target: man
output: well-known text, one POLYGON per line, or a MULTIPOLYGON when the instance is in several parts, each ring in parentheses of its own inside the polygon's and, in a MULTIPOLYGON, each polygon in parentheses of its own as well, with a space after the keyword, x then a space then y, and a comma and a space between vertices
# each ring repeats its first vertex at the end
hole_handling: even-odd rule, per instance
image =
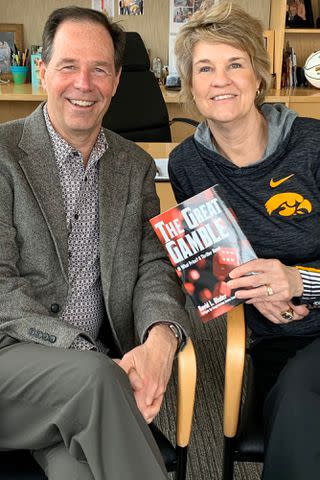
POLYGON ((174 274, 147 220, 159 212, 154 184, 155 168, 152 158, 136 146, 113 133, 102 129, 101 122, 119 83, 124 34, 117 25, 109 23, 105 16, 94 10, 71 7, 56 10, 49 17, 43 33, 43 59, 40 69, 42 83, 49 99, 28 118, 0 125, 0 397, 2 414, 0 449, 30 449, 50 480, 165 479, 166 475, 162 459, 147 425, 159 411, 177 349, 184 343, 185 331, 179 324, 185 320, 184 299, 174 274))

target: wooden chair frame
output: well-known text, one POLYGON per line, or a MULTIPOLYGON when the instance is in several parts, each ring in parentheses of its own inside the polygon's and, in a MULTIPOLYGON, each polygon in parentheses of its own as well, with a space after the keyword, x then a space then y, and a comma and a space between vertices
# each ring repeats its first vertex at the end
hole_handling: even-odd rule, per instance
POLYGON ((197 375, 196 358, 194 348, 191 339, 189 339, 186 346, 178 355, 178 379, 177 402, 176 438, 177 465, 176 476, 176 480, 184 480, 186 476, 187 456, 188 447, 190 440, 193 415, 195 398, 196 382, 197 375))
POLYGON ((240 412, 245 364, 246 348, 246 327, 244 309, 242 304, 227 313, 227 340, 226 349, 225 372, 224 403, 224 435, 225 439, 224 448, 223 480, 233 480, 233 440, 237 434, 240 412))

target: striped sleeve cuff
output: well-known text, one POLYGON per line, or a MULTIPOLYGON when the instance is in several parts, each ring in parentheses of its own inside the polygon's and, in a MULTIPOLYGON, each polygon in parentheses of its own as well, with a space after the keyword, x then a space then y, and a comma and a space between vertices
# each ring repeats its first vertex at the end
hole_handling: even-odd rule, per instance
POLYGON ((300 273, 303 283, 303 293, 301 299, 301 303, 306 303, 312 308, 320 308, 320 270, 315 269, 311 268, 307 268, 297 267, 300 273))

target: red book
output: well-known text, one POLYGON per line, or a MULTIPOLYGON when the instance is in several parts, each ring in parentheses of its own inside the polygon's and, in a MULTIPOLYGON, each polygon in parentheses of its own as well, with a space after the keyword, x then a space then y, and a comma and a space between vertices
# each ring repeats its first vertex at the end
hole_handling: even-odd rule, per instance
POLYGON ((237 266, 257 257, 245 235, 239 225, 234 214, 223 198, 223 191, 219 185, 215 185, 151 219, 151 224, 159 239, 164 246, 186 292, 191 298, 202 321, 206 322, 225 313, 244 301, 235 298, 234 291, 230 290, 227 285, 229 272, 237 266))

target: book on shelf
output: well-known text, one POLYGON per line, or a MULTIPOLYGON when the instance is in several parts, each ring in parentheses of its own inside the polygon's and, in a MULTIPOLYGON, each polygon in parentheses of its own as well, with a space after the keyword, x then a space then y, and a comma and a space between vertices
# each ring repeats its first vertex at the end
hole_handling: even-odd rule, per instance
POLYGON ((287 41, 286 46, 283 52, 283 66, 282 71, 281 88, 289 88, 298 86, 297 71, 297 58, 296 53, 294 47, 289 46, 291 45, 287 41))
POLYGON ((32 45, 31 48, 31 57, 30 61, 31 67, 31 79, 32 87, 39 87, 41 82, 40 77, 40 67, 42 55, 42 46, 38 45, 32 45))
POLYGON ((235 290, 229 290, 227 283, 230 272, 237 266, 257 257, 231 209, 224 198, 223 190, 219 185, 215 185, 151 219, 150 222, 156 234, 166 250, 169 258, 175 269, 183 285, 185 291, 191 298, 200 318, 204 323, 221 315, 243 302, 235 297, 235 290))

